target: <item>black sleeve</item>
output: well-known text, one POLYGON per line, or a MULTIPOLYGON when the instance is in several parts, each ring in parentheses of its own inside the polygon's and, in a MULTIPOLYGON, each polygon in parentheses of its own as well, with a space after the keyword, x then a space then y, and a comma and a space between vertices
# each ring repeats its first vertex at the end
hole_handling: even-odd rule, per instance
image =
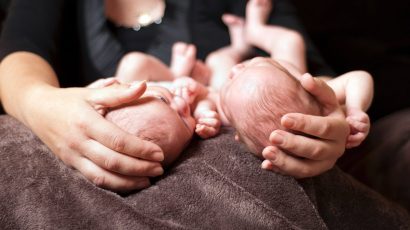
POLYGON ((104 13, 104 2, 100 0, 78 0, 79 8, 79 31, 78 31, 81 44, 82 56, 83 61, 87 67, 86 75, 90 81, 102 76, 114 76, 117 65, 122 57, 125 53, 122 46, 109 28, 104 13))
POLYGON ((63 0, 13 0, 10 6, 8 13, 0 39, 0 59, 2 59, 13 52, 22 51, 32 52, 39 55, 51 63, 55 51, 56 43, 55 38, 58 32, 62 14, 63 0))

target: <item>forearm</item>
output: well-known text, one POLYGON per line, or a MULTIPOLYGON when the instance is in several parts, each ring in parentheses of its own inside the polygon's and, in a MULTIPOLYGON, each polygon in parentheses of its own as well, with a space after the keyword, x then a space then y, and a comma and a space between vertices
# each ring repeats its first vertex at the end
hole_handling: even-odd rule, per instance
POLYGON ((346 87, 346 106, 352 108, 358 108, 363 111, 367 111, 371 104, 373 98, 374 90, 373 81, 372 77, 369 73, 362 71, 355 71, 353 72, 347 73, 352 75, 350 77, 346 87))
POLYGON ((41 91, 47 87, 52 88, 59 86, 57 78, 55 73, 49 64, 44 59, 37 55, 26 52, 17 52, 9 55, 0 63, 0 97, 5 111, 27 125, 27 117, 25 114, 30 115, 24 112, 35 106, 36 99, 33 95, 41 91))
POLYGON ((216 107, 215 103, 211 100, 207 98, 203 100, 201 100, 198 102, 194 111, 194 118, 198 119, 201 118, 202 115, 204 111, 212 111, 216 112, 216 107))
POLYGON ((372 100, 374 92, 373 84, 373 80, 370 74, 364 71, 353 71, 342 75, 332 80, 328 81, 329 86, 334 90, 339 101, 342 104, 349 108, 356 108, 365 111, 370 107, 372 100))

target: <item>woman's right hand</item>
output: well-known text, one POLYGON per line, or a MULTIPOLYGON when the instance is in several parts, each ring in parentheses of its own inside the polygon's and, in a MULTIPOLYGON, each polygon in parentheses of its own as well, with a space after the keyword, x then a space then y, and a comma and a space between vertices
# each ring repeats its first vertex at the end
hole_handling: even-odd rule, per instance
POLYGON ((89 180, 101 187, 117 191, 126 191, 145 188, 150 185, 148 177, 159 176, 164 172, 160 163, 164 158, 162 151, 158 146, 150 142, 142 140, 132 135, 127 133, 105 119, 102 115, 105 109, 123 104, 139 98, 144 92, 147 85, 143 82, 124 88, 114 88, 110 87, 99 89, 77 88, 67 88, 63 89, 47 86, 31 95, 34 101, 33 106, 30 110, 32 114, 27 120, 28 124, 40 138, 63 162, 79 171, 89 180))

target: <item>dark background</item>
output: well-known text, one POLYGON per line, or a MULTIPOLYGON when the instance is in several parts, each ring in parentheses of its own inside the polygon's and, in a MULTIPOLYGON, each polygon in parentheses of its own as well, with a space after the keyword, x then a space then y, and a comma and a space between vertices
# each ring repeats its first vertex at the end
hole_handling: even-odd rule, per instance
MULTIPOLYGON (((410 106, 410 76, 409 72, 410 64, 410 0, 392 0, 388 1, 374 0, 293 0, 300 17, 313 41, 330 66, 339 74, 349 71, 361 69, 369 72, 373 75, 375 82, 375 98, 369 113, 373 121, 385 115, 410 106)), ((0 20, 4 19, 5 13, 9 0, 0 0, 0 20)))
POLYGON ((374 0, 293 0, 302 21, 315 44, 325 59, 338 74, 353 70, 361 69, 369 72, 373 75, 375 82, 375 97, 369 113, 371 118, 375 120, 394 111, 405 108, 410 106, 410 0, 392 0, 388 1, 374 0))

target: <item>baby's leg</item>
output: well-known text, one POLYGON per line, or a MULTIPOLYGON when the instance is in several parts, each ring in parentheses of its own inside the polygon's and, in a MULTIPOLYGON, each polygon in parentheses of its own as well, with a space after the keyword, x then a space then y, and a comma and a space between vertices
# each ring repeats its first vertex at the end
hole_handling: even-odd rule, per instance
POLYGON ((191 73, 191 78, 192 78, 204 85, 207 86, 210 84, 211 73, 211 69, 203 62, 200 60, 196 60, 194 67, 191 73))
POLYGON ((175 77, 190 76, 196 62, 196 48, 194 45, 181 42, 178 42, 173 45, 172 51, 172 55, 170 68, 175 77))
POLYGON ((211 73, 208 67, 201 61, 196 59, 196 46, 188 44, 182 42, 174 43, 172 54, 172 58, 170 68, 176 78, 184 76, 188 76, 205 85, 209 85, 209 80, 211 73))
POLYGON ((121 60, 116 73, 116 78, 119 82, 124 83, 129 83, 135 81, 141 80, 154 81, 171 81, 174 79, 172 73, 167 66, 162 63, 161 61, 154 57, 143 53, 137 52, 130 52, 124 56, 121 60))
POLYGON ((275 59, 287 61, 297 67, 302 73, 306 72, 306 65, 305 46, 303 38, 298 32, 279 26, 267 25, 266 22, 272 8, 272 4, 271 0, 250 0, 247 5, 246 12, 246 32, 248 41, 253 45, 270 53, 271 57, 275 59))
POLYGON ((231 41, 231 45, 220 49, 211 53, 206 59, 206 63, 210 68, 212 72, 212 77, 210 83, 211 88, 218 91, 228 78, 232 67, 239 63, 245 58, 250 55, 251 51, 251 47, 245 39, 244 35, 245 23, 243 19, 233 15, 225 14, 222 18, 224 22, 228 27, 230 35, 231 41))

